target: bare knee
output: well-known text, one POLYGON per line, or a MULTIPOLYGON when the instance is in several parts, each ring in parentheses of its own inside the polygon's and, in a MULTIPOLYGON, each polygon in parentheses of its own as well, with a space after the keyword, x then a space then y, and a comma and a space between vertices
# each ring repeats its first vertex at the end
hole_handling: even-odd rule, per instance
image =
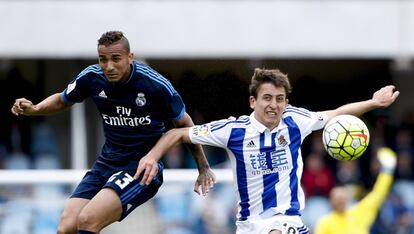
POLYGON ((63 214, 58 225, 57 232, 57 234, 76 234, 77 232, 77 221, 75 216, 75 218, 69 217, 63 214))
POLYGON ((96 216, 90 212, 86 212, 84 211, 80 213, 77 220, 77 225, 78 229, 83 230, 85 230, 97 232, 99 231, 99 224, 96 216))

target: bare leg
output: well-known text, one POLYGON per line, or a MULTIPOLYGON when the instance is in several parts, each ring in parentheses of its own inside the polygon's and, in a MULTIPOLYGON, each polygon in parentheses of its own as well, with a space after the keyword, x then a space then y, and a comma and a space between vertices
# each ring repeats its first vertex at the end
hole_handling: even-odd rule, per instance
POLYGON ((78 217, 81 211, 87 204, 90 200, 86 199, 78 198, 70 198, 67 203, 63 212, 60 219, 57 232, 59 234, 76 234, 77 232, 77 223, 78 217))
POLYGON ((93 232, 98 233, 105 227, 114 222, 119 220, 121 216, 122 210, 122 205, 119 197, 114 190, 108 188, 104 188, 84 207, 79 215, 78 220, 78 229, 85 230, 93 232))

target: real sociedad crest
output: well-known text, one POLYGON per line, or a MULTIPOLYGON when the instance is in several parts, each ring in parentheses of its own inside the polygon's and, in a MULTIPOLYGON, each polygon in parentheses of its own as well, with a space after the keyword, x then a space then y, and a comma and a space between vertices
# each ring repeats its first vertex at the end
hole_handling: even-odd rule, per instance
POLYGON ((145 105, 146 103, 146 99, 144 93, 139 93, 138 92, 137 97, 135 101, 137 105, 137 106, 141 107, 145 105))

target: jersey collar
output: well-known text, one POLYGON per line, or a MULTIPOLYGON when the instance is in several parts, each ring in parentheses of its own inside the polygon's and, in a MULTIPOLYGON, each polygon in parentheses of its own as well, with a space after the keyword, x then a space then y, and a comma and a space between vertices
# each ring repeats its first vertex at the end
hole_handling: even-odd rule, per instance
POLYGON ((133 77, 135 73, 135 60, 130 64, 131 70, 129 77, 125 83, 129 83, 130 81, 133 77))

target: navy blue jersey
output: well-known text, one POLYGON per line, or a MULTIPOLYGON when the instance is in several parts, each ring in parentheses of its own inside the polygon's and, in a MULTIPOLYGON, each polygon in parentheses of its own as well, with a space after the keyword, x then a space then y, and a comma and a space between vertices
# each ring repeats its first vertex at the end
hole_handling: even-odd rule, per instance
POLYGON ((102 150, 101 159, 108 162, 114 161, 118 162, 134 160, 138 160, 148 152, 166 130, 165 123, 173 119, 177 120, 181 118, 185 112, 185 106, 180 96, 168 80, 147 65, 135 60, 132 65, 132 71, 130 76, 127 81, 121 84, 113 84, 109 83, 102 70, 98 64, 92 65, 83 70, 68 86, 61 94, 62 99, 66 103, 82 102, 86 97, 91 97, 96 105, 101 115, 102 119, 105 138, 105 143, 102 150))

